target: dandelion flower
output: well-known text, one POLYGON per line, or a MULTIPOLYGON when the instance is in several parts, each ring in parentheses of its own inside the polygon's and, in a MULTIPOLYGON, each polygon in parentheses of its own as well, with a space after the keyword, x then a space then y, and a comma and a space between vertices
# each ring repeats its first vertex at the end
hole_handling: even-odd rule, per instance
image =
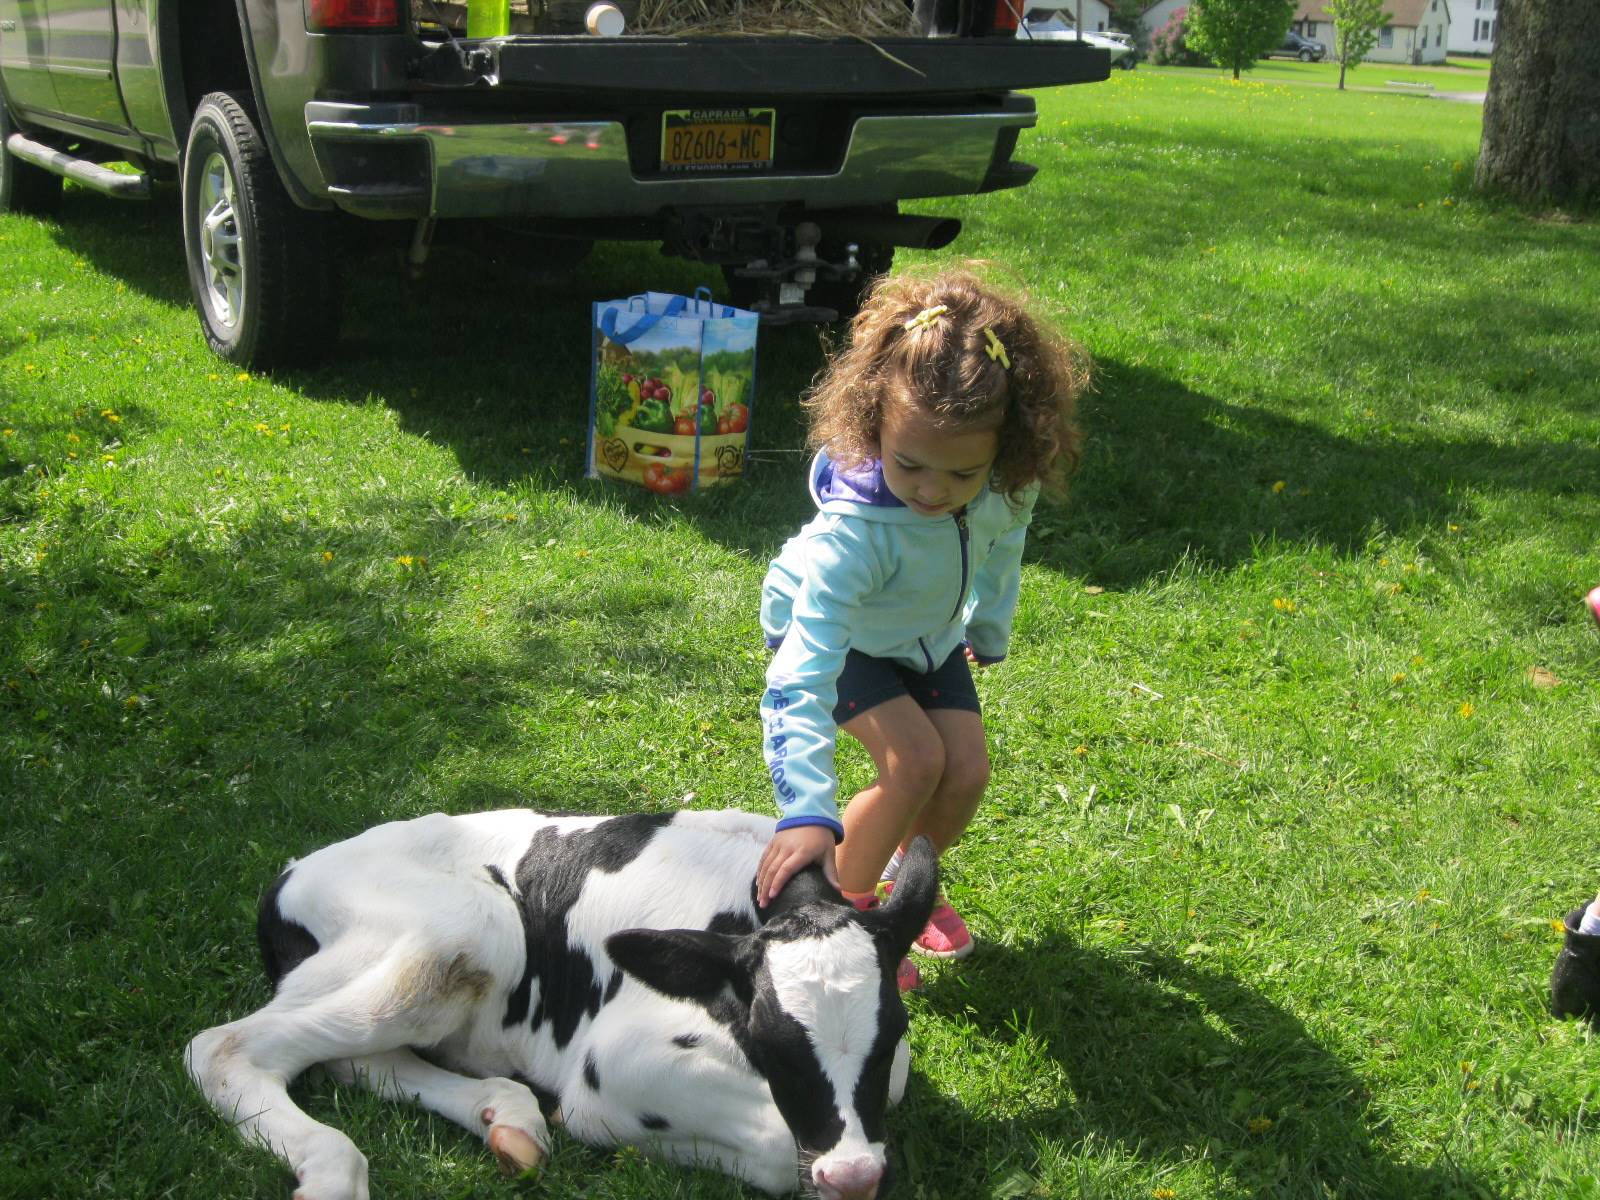
POLYGON ((1475 709, 1471 702, 1463 702, 1458 710, 1459 714, 1462 718, 1469 718, 1474 714, 1475 709))
POLYGON ((1274 1126, 1271 1118, 1264 1116, 1257 1116, 1250 1119, 1247 1125, 1247 1130, 1252 1134, 1262 1134, 1270 1130, 1274 1126))
POLYGON ((1271 489, 1274 494, 1281 494, 1286 488, 1286 481, 1280 480, 1274 482, 1271 489))

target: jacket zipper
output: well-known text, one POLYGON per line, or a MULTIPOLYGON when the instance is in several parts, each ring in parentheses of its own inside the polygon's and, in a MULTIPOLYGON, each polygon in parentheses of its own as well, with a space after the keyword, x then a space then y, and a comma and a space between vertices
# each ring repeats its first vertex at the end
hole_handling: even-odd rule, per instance
POLYGON ((958 532, 961 567, 961 580, 954 610, 950 619, 954 621, 960 614, 966 594, 969 563, 968 548, 968 527, 966 513, 963 511, 956 514, 954 518, 958 532))

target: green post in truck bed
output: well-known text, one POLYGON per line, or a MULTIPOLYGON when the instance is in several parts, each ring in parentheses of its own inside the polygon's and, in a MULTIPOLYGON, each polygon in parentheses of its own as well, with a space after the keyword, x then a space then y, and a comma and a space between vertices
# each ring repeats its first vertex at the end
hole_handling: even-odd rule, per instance
POLYGON ((252 369, 310 359, 330 345, 340 314, 336 210, 367 220, 397 222, 419 266, 440 221, 508 224, 549 263, 576 264, 596 239, 655 240, 669 253, 720 266, 737 301, 770 321, 831 320, 854 311, 866 281, 889 266, 895 246, 942 247, 959 233, 958 221, 898 213, 901 199, 982 193, 1025 185, 1036 169, 1014 157, 1019 133, 1037 120, 1029 88, 1105 80, 1109 56, 1088 43, 1016 40, 1012 0, 918 0, 906 26, 925 35, 887 38, 594 35, 546 32, 468 39, 460 4, 420 4, 421 21, 406 0, 0 0, 0 210, 50 213, 60 201, 62 177, 116 198, 147 198, 153 180, 178 181, 188 273, 205 337, 219 356, 252 369))

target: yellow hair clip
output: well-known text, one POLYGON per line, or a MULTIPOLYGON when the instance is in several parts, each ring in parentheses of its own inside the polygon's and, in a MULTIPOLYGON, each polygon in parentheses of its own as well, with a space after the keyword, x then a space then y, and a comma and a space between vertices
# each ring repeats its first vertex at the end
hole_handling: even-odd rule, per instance
POLYGON ((940 317, 946 315, 949 311, 948 306, 942 304, 922 309, 916 316, 905 322, 904 327, 906 331, 914 331, 934 325, 940 317))
POLYGON ((984 326, 983 332, 985 333, 988 344, 986 348, 987 355, 993 360, 999 362, 1003 369, 1010 370, 1011 364, 1008 354, 1004 345, 992 329, 984 326))

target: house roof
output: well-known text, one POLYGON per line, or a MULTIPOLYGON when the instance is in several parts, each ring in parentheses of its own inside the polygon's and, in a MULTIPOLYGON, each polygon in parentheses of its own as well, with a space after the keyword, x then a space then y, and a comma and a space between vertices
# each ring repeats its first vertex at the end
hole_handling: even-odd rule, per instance
MULTIPOLYGON (((1429 15, 1433 0, 1385 0, 1384 9, 1390 16, 1389 24, 1393 26, 1414 28, 1424 24, 1429 15)), ((1320 22, 1331 22, 1333 18, 1325 9, 1320 0, 1300 0, 1295 12, 1294 21, 1313 20, 1320 22)), ((1438 0, 1445 19, 1449 20, 1448 0, 1438 0)))

